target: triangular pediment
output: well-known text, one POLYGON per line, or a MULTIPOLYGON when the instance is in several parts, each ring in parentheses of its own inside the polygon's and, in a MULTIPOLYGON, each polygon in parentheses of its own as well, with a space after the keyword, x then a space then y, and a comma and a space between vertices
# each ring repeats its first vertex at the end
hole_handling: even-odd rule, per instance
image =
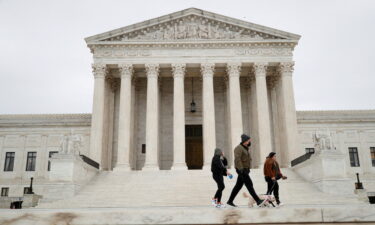
POLYGON ((301 36, 243 21, 213 13, 194 8, 190 8, 185 10, 142 22, 90 37, 85 39, 87 43, 127 42, 142 41, 178 41, 201 40, 242 40, 246 41, 279 40, 285 40, 298 41, 301 36))

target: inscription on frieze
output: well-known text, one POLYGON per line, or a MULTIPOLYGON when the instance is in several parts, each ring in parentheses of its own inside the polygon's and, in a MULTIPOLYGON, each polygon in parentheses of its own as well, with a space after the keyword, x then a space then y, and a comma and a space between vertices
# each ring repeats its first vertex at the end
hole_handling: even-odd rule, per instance
POLYGON ((292 56, 292 50, 287 48, 241 48, 239 49, 235 49, 234 52, 235 55, 239 55, 250 56, 254 55, 273 56, 292 56))

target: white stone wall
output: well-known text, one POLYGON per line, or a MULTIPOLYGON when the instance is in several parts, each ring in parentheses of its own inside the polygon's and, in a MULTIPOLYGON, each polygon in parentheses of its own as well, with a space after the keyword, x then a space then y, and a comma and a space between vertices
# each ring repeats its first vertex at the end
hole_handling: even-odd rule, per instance
POLYGON ((88 114, 80 115, 18 115, 0 116, 0 189, 3 187, 10 187, 9 196, 22 196, 23 192, 23 188, 29 186, 30 178, 34 178, 35 193, 41 194, 49 181, 48 160, 49 152, 54 151, 60 151, 60 146, 64 136, 73 133, 80 136, 82 145, 79 149, 80 154, 89 155, 90 121, 92 117, 88 114), (15 152, 14 166, 13 171, 4 172, 4 167, 6 152, 15 152), (36 152, 36 164, 35 171, 26 171, 27 152, 36 152))
POLYGON ((298 112, 298 126, 300 145, 301 143, 300 155, 305 154, 305 148, 314 148, 313 137, 316 131, 325 131, 327 128, 330 131, 335 148, 345 155, 347 174, 349 178, 355 179, 355 173, 359 173, 361 180, 366 188, 370 190, 375 190, 375 168, 372 164, 371 160, 370 147, 375 147, 375 111, 369 110, 365 111, 326 111, 298 112), (357 147, 358 152, 360 167, 351 167, 349 155, 349 147, 357 147))

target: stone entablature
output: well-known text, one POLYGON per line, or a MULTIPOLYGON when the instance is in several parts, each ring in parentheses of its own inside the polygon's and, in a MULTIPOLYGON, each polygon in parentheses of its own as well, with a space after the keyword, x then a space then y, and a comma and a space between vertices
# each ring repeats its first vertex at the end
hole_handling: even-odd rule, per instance
POLYGON ((262 45, 253 46, 237 44, 231 44, 224 45, 220 48, 211 44, 199 44, 195 43, 193 47, 181 44, 172 44, 169 46, 162 46, 169 49, 167 51, 156 48, 151 49, 151 48, 144 46, 130 48, 126 46, 118 45, 95 45, 93 53, 94 53, 94 62, 104 62, 108 64, 116 63, 121 59, 126 59, 135 64, 145 63, 146 62, 152 60, 162 63, 171 63, 175 62, 188 63, 199 63, 203 59, 217 63, 225 63, 229 56, 237 61, 246 63, 254 61, 285 62, 292 60, 293 52, 293 48, 287 44, 278 46, 262 45), (177 57, 185 57, 184 59, 176 58, 177 57), (202 48, 205 49, 203 52, 202 48))
POLYGON ((365 122, 375 122, 375 110, 329 110, 325 111, 297 111, 297 117, 299 123, 328 123, 333 122, 337 123, 360 122, 364 123, 365 122))
POLYGON ((42 126, 69 125, 91 125, 91 114, 15 114, 13 115, 9 114, 5 114, 0 116, 0 128, 13 127, 19 127, 42 126))

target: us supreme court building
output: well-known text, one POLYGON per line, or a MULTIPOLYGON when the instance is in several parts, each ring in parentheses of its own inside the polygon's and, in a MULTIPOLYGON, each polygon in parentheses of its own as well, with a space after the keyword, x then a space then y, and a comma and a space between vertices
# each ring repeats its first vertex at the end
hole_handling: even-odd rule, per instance
POLYGON ((285 32, 194 9, 189 9, 184 11, 90 37, 85 39, 93 55, 93 73, 95 81, 90 147, 90 157, 100 163, 103 169, 198 169, 209 166, 215 147, 222 148, 232 164, 232 149, 239 144, 241 133, 249 134, 253 139, 252 154, 254 166, 259 166, 270 151, 279 152, 281 165, 287 166, 289 162, 303 152, 298 152, 297 135, 297 123, 293 89, 293 51, 299 40, 299 35, 285 32))
MULTIPOLYGON (((271 150, 276 152, 280 165, 284 168, 291 168, 291 161, 308 152, 317 152, 317 146, 323 150, 330 149, 340 155, 345 171, 339 176, 352 179, 355 172, 364 177, 367 187, 375 188, 375 110, 319 111, 296 111, 293 88, 293 70, 296 63, 293 59, 293 53, 301 36, 194 8, 184 10, 85 38, 93 57, 94 97, 92 114, 26 115, 0 115, 0 186, 4 191, 4 196, 21 196, 31 177, 36 181, 35 192, 45 193, 44 198, 55 198, 57 193, 68 189, 58 186, 62 181, 72 183, 71 197, 84 185, 83 181, 77 186, 74 173, 84 178, 83 172, 74 172, 68 177, 64 173, 71 164, 65 164, 70 156, 62 159, 55 155, 82 155, 99 164, 95 173, 123 171, 202 170, 209 169, 215 147, 222 148, 233 170, 233 148, 240 143, 240 134, 245 133, 252 137, 251 155, 253 168, 261 168, 265 158, 271 150), (324 136, 324 145, 317 139, 324 136), (323 136, 316 133, 325 132, 323 136)), ((322 172, 332 170, 321 163, 322 172)))

